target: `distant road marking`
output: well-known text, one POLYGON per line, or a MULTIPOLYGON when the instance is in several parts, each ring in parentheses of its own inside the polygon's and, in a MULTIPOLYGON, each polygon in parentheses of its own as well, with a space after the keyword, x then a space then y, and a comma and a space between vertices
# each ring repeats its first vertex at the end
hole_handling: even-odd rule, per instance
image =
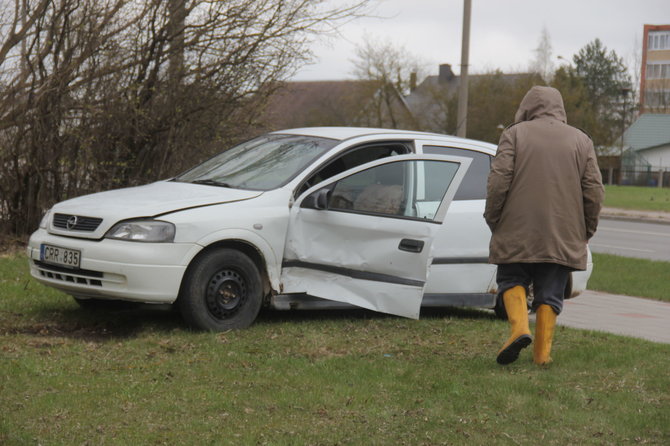
POLYGON ((640 252, 653 253, 656 251, 652 250, 642 249, 617 246, 611 245, 590 243, 589 246, 605 248, 616 249, 628 250, 640 252))
POLYGON ((609 231, 626 233, 639 234, 658 236, 665 237, 670 237, 670 233, 663 233, 643 231, 621 229, 608 227, 598 227, 597 230, 605 230, 609 231))

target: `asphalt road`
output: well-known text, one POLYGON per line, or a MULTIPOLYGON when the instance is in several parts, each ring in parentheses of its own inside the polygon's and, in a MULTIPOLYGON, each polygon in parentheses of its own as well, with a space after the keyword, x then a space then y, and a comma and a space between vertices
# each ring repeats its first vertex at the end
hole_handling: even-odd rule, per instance
POLYGON ((614 254, 622 256, 642 258, 656 260, 670 261, 670 225, 662 224, 615 220, 601 218, 597 231, 589 244, 592 252, 614 254))

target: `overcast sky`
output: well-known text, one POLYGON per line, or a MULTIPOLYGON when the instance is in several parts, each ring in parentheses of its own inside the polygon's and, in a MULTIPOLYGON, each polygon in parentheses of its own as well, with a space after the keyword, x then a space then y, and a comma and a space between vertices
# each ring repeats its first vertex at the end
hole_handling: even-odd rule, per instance
MULTIPOLYGON (((643 24, 670 24, 670 0, 472 0, 470 72, 479 73, 499 68, 505 72, 518 72, 527 70, 540 40, 543 27, 547 28, 553 50, 553 59, 557 66, 561 63, 558 56, 571 60, 573 55, 595 38, 599 38, 608 49, 613 49, 632 67, 641 54, 643 24)), ((354 78, 352 64, 356 46, 367 36, 399 45, 409 53, 425 62, 425 75, 437 74, 439 63, 450 63, 458 74, 461 55, 463 0, 379 0, 373 14, 384 18, 365 18, 346 25, 341 30, 341 36, 314 45, 312 49, 317 57, 315 63, 300 70, 293 80, 337 80, 354 78)))

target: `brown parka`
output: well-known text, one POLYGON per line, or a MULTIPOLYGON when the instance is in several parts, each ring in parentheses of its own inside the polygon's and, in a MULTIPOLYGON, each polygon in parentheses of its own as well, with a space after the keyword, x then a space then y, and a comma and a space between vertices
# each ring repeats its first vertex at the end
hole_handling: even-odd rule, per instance
POLYGON ((486 207, 484 217, 492 232, 489 261, 495 264, 524 263, 556 263, 580 270, 587 269, 587 242, 595 233, 604 193, 601 176, 590 137, 582 131, 567 124, 563 101, 559 91, 553 88, 536 86, 530 89, 522 101, 515 117, 515 123, 503 131, 488 180, 486 207))

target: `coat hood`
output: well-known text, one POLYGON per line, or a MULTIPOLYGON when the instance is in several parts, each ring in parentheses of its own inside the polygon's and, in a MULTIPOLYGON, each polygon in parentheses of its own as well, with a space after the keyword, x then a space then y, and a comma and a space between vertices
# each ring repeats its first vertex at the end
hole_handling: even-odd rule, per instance
POLYGON ((533 86, 527 93, 523 99, 515 116, 515 122, 528 121, 539 118, 544 117, 556 119, 566 124, 567 120, 562 97, 559 91, 553 87, 533 86))

